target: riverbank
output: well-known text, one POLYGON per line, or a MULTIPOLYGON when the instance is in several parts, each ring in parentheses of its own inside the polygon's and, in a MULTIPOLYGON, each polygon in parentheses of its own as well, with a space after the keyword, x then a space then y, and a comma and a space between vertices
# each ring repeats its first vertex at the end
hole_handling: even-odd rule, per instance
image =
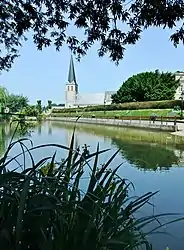
MULTIPOLYGON (((101 137, 105 135, 105 138, 110 138, 123 140, 123 141, 128 143, 130 142, 135 145, 138 144, 149 144, 153 146, 158 145, 162 147, 168 147, 180 149, 184 150, 184 137, 176 136, 169 132, 166 132, 154 130, 139 129, 135 128, 120 127, 116 127, 116 129, 112 126, 96 124, 85 124, 79 123, 76 127, 76 131, 80 133, 86 133, 89 135, 95 135, 101 137)), ((70 130, 72 134, 72 132, 74 128, 74 123, 64 122, 50 121, 48 123, 50 127, 70 130)))
POLYGON ((130 120, 110 119, 90 118, 80 118, 77 120, 77 117, 48 117, 45 119, 49 121, 53 121, 70 122, 75 123, 76 121, 79 123, 94 124, 98 124, 111 126, 137 128, 154 130, 161 131, 174 132, 178 131, 178 126, 173 123, 175 122, 166 122, 156 121, 156 122, 141 120, 130 120))

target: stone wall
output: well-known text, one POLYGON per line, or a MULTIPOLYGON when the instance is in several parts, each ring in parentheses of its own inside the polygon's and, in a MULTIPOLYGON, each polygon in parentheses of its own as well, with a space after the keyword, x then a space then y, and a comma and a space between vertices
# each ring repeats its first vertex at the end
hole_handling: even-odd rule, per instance
POLYGON ((178 130, 178 126, 173 124, 175 123, 173 122, 164 122, 158 121, 154 122, 154 123, 150 121, 136 120, 125 120, 113 119, 109 119, 89 118, 81 118, 77 120, 77 116, 75 119, 75 117, 69 118, 71 117, 47 117, 47 120, 54 121, 72 122, 76 122, 76 119, 78 123, 95 124, 107 125, 109 126, 128 127, 132 127, 146 129, 150 129, 163 131, 174 132, 178 130))

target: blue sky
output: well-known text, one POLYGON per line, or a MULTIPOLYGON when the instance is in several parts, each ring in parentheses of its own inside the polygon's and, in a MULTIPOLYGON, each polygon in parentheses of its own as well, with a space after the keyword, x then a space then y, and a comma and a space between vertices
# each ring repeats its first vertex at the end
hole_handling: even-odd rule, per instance
MULTIPOLYGON (((165 71, 170 71, 174 72, 178 70, 184 70, 184 47, 181 45, 176 49, 169 40, 171 32, 170 30, 163 30, 154 28, 150 28, 143 33, 142 38, 136 45, 127 47, 124 58, 117 67, 107 56, 99 58, 96 52, 99 46, 95 45, 88 53, 88 55, 82 58, 81 62, 74 61, 75 65, 77 80, 79 87, 79 92, 84 93, 93 92, 91 93, 102 92, 106 90, 117 90, 123 81, 132 75, 140 72, 158 69, 165 71)), ((12 68, 9 72, 3 72, 0 76, 0 84, 6 87, 10 93, 21 94, 28 96, 30 103, 34 103, 40 98, 45 104, 48 99, 58 103, 64 103, 64 90, 68 75, 68 71, 70 56, 70 52, 67 46, 63 47, 60 52, 56 52, 54 47, 44 49, 43 51, 37 51, 35 46, 30 39, 28 40, 20 51, 21 56, 16 60, 12 68)))

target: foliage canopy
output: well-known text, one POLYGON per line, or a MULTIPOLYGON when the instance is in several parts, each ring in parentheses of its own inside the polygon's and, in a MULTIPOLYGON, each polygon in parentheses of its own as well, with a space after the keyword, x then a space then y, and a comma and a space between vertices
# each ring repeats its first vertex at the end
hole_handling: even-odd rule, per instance
POLYGON ((33 116, 37 117, 39 115, 39 111, 36 105, 30 105, 26 106, 22 111, 21 114, 25 114, 27 116, 33 116))
POLYGON ((0 7, 0 42, 1 46, 0 55, 0 71, 4 69, 8 70, 19 53, 19 47, 25 38, 25 34, 30 31, 34 42, 39 50, 54 44, 58 51, 65 42, 69 47, 80 59, 95 42, 99 42, 98 54, 101 56, 108 54, 111 60, 117 62, 122 59, 126 45, 135 44, 140 38, 142 31, 152 26, 166 28, 173 28, 177 27, 175 31, 170 38, 175 46, 184 41, 184 32, 183 25, 178 25, 183 22, 184 14, 184 0, 136 0, 132 1, 126 0, 121 1, 119 0, 78 0, 74 1, 64 0, 36 0, 32 1, 22 0, 1 0, 0 7), (68 28, 72 25, 83 30, 84 37, 81 39, 69 33, 68 28))
POLYGON ((8 94, 8 93, 7 89, 1 86, 0 87, 0 101, 1 107, 5 107, 7 102, 8 94))
POLYGON ((37 105, 36 106, 37 108, 39 113, 43 112, 42 111, 42 107, 41 100, 37 100, 37 105))
POLYGON ((153 101, 170 100, 174 99, 174 95, 179 85, 179 81, 175 79, 175 75, 169 72, 163 73, 162 71, 162 73, 157 70, 154 72, 146 72, 140 73, 129 78, 125 81, 117 92, 117 93, 112 96, 113 103, 120 103, 138 101, 136 102, 153 101))
POLYGON ((47 108, 50 109, 52 108, 52 101, 50 100, 48 100, 48 103, 47 108))
POLYGON ((11 94, 7 96, 7 107, 9 108, 10 112, 18 112, 22 110, 24 108, 28 106, 28 103, 29 101, 27 97, 21 95, 11 94))

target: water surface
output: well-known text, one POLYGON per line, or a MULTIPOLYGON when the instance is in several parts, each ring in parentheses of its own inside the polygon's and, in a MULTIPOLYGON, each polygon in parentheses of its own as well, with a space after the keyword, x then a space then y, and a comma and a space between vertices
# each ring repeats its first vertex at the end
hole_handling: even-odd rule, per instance
MULTIPOLYGON (((141 212, 141 216, 149 215, 152 213, 183 213, 184 217, 184 201, 183 197, 184 189, 184 138, 170 135, 169 133, 145 131, 132 129, 109 127, 98 125, 90 125, 78 124, 75 139, 75 147, 80 145, 81 147, 85 144, 89 145, 90 151, 95 151, 98 141, 101 149, 109 149, 111 150, 100 157, 100 163, 104 163, 113 153, 119 149, 120 151, 113 163, 111 167, 115 167, 122 163, 123 164, 119 171, 120 175, 132 181, 136 188, 135 194, 140 195, 150 191, 160 191, 152 200, 154 206, 146 206, 141 212)), ((46 122, 36 128, 32 134, 32 140, 35 145, 50 143, 56 143, 65 145, 69 145, 74 125, 68 123, 46 122)), ((163 228, 162 231, 169 233, 173 236, 168 236, 164 234, 151 235, 150 239, 154 246, 154 249, 158 250, 165 249, 168 245, 171 249, 184 250, 184 221, 173 224, 163 228)), ((9 139, 10 131, 7 126, 0 126, 0 137, 1 142, 0 149, 1 155, 6 147, 9 139)), ((42 157, 51 155, 56 151, 52 148, 39 150, 34 153, 35 159, 39 160, 42 157)), ((12 152, 12 156, 20 151, 18 144, 12 152)), ((63 151, 59 158, 66 157, 66 152, 63 151)))

